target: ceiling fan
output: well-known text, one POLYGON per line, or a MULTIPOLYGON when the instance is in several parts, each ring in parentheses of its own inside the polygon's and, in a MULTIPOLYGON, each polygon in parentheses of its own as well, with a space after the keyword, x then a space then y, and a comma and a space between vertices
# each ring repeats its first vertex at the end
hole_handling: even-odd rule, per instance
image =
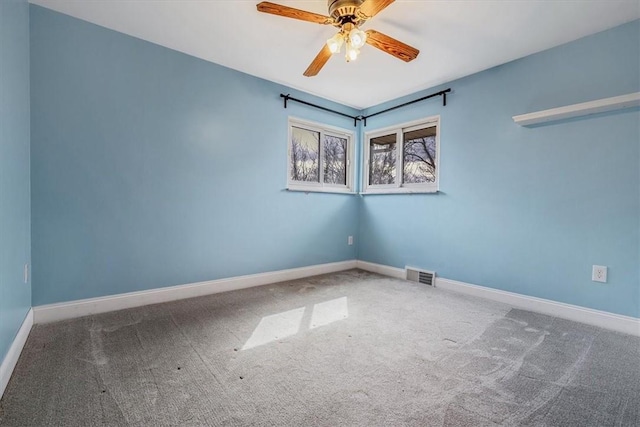
POLYGON ((360 48, 368 44, 396 57, 406 62, 413 60, 418 56, 419 50, 375 30, 362 31, 358 28, 364 23, 396 0, 327 0, 329 16, 322 15, 269 2, 262 2, 257 5, 258 11, 262 12, 324 25, 332 25, 339 28, 339 32, 328 40, 303 74, 308 77, 317 75, 333 53, 339 53, 343 44, 346 45, 346 62, 354 61, 358 56, 360 48))

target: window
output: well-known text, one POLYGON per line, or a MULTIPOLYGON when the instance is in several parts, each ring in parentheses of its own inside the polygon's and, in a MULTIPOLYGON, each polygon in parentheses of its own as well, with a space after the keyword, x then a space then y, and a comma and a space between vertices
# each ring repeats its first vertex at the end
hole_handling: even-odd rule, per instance
POLYGON ((438 191, 439 118, 437 116, 418 121, 371 132, 365 133, 365 157, 363 187, 364 193, 426 193, 438 191))
POLYGON ((353 147, 353 133, 342 129, 335 128, 320 124, 289 118, 289 135, 288 158, 289 167, 287 188, 290 190, 328 192, 352 192, 353 182, 351 168, 351 162, 353 147))

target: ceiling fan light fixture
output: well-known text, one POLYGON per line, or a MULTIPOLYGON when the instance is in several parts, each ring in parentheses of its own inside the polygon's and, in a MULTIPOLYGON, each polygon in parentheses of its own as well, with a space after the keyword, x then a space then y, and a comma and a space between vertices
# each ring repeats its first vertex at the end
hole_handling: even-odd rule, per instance
POLYGON ((348 62, 355 61, 357 58, 359 54, 359 49, 349 43, 347 43, 346 54, 346 61, 348 62))
POLYGON ((344 42, 344 41, 343 37, 341 33, 338 33, 326 41, 327 45, 329 48, 332 54, 337 53, 339 53, 344 42))
POLYGON ((366 42, 367 34, 363 31, 356 27, 349 32, 349 39, 350 43, 354 48, 358 49, 364 46, 366 42))
POLYGON ((328 10, 328 16, 266 1, 262 1, 256 5, 259 12, 310 22, 322 25, 330 25, 338 29, 338 33, 326 41, 322 48, 302 75, 309 77, 316 76, 325 65, 332 55, 341 51, 342 45, 346 45, 346 62, 356 61, 362 48, 367 44, 406 62, 414 60, 419 55, 419 50, 387 35, 371 29, 364 32, 358 28, 364 24, 396 0, 327 0, 328 10))

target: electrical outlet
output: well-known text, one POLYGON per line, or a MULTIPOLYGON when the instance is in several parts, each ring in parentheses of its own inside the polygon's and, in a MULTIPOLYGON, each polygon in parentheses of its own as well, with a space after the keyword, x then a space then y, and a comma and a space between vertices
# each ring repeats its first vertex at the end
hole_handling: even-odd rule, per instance
POLYGON ((348 236, 348 245, 353 245, 353 236, 348 236))
POLYGON ((605 283, 607 282, 607 267, 605 266, 593 265, 592 268, 592 281, 600 282, 605 283))
POLYGON ((27 284, 29 279, 29 266, 28 264, 24 264, 23 277, 24 283, 27 284))

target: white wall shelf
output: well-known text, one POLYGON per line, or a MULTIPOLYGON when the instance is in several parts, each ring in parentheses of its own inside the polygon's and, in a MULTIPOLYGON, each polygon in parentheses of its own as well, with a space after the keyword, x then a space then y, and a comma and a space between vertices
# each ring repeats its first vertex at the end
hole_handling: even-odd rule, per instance
POLYGON ((514 122, 519 125, 526 126, 588 115, 628 108, 640 106, 640 92, 608 98, 565 106, 516 116, 513 117, 514 122))

